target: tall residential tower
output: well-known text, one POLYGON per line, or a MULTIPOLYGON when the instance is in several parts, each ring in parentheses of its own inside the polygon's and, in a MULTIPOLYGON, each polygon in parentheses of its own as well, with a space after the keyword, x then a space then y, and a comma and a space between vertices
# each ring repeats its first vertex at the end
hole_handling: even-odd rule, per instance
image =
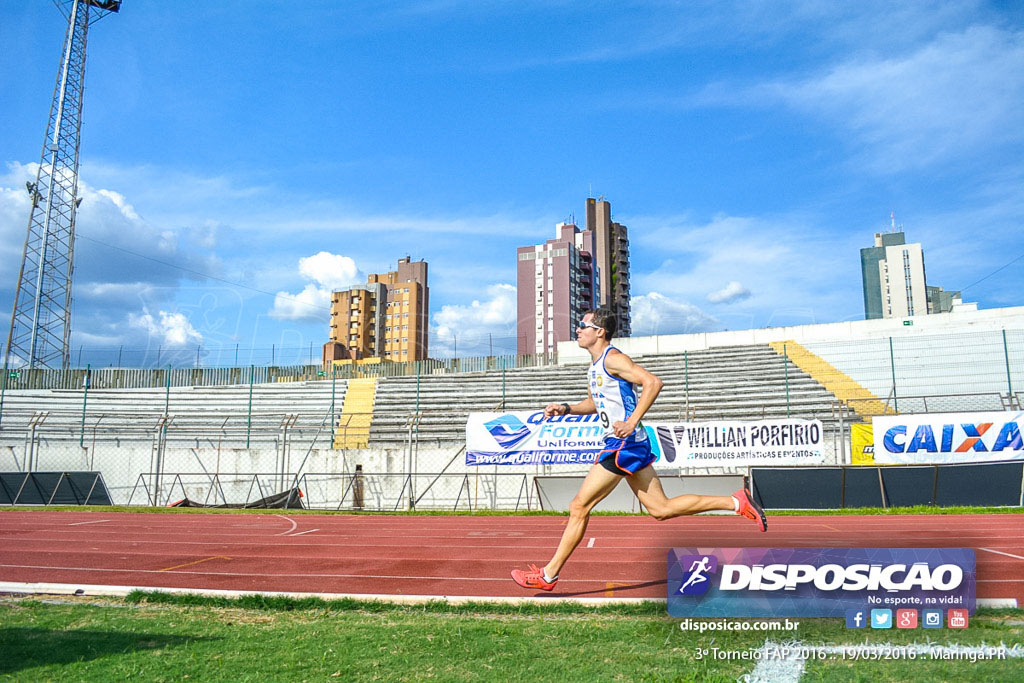
POLYGON ((597 277, 593 261, 593 234, 589 231, 582 231, 575 225, 562 223, 556 226, 557 236, 544 244, 517 248, 517 348, 519 355, 554 353, 558 342, 573 339, 576 327, 586 311, 596 305, 597 277))
POLYGON ((612 220, 610 203, 601 198, 587 198, 585 229, 565 223, 558 224, 556 238, 543 244, 519 248, 517 252, 517 347, 520 354, 554 353, 558 342, 574 340, 575 327, 588 309, 603 307, 611 309, 617 316, 617 337, 629 337, 631 330, 630 320, 629 247, 626 226, 612 220))
POLYGON ((594 263, 599 274, 600 284, 597 294, 596 306, 609 308, 616 313, 618 330, 616 337, 629 337, 631 332, 630 303, 630 283, 629 244, 626 226, 611 220, 611 204, 600 197, 596 199, 588 198, 586 202, 586 230, 593 234, 594 246, 594 263))

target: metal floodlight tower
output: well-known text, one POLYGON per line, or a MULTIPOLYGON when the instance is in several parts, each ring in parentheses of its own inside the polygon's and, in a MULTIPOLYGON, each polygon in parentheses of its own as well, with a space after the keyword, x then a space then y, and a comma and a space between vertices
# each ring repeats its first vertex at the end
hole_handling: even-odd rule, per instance
POLYGON ((12 362, 29 367, 68 367, 69 361, 71 292, 76 212, 81 199, 77 197, 80 131, 85 69, 87 31, 90 24, 119 9, 122 0, 53 0, 68 20, 68 25, 36 181, 26 183, 32 205, 4 361, 5 369, 12 362))

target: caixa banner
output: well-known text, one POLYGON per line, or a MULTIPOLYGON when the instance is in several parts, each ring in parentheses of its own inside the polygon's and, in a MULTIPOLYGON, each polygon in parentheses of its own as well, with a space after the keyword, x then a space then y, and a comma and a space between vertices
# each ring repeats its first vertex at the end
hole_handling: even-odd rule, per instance
POLYGON ((1024 440, 1021 435, 1024 428, 1024 412, 993 412, 876 416, 873 420, 874 446, 875 463, 886 464, 946 463, 1015 460, 1024 459, 1024 440))
POLYGON ((879 608, 959 608, 974 613, 976 601, 975 552, 966 548, 674 548, 668 552, 667 573, 667 604, 669 615, 676 617, 844 617, 848 609, 879 608))

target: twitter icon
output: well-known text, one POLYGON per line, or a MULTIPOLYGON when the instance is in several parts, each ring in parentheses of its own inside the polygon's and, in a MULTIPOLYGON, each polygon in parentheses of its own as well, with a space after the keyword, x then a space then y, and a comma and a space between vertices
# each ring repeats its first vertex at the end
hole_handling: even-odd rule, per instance
POLYGON ((892 611, 889 609, 871 609, 871 627, 877 629, 892 629, 892 611))

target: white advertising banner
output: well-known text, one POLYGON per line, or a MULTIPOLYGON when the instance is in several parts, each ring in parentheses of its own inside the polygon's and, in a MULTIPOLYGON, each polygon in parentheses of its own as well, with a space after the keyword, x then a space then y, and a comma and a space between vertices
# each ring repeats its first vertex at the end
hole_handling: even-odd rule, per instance
POLYGON ((822 424, 819 420, 782 419, 749 421, 717 421, 686 423, 667 423, 655 422, 647 424, 648 433, 652 435, 661 466, 694 467, 789 465, 810 465, 823 463, 825 459, 822 424))
MULTIPOLYGON (((815 420, 786 419, 750 421, 718 421, 694 423, 645 423, 645 429, 650 439, 658 467, 696 467, 821 464, 824 460, 822 422, 815 420)), ((597 414, 561 416, 545 419, 543 411, 516 411, 503 413, 471 413, 467 421, 466 438, 466 465, 590 465, 604 446, 602 427, 597 414)))
POLYGON ((469 413, 466 431, 466 465, 518 465, 591 464, 603 446, 603 429, 598 414, 561 416, 545 419, 543 411, 515 411, 502 413, 469 413))
POLYGON ((1004 412, 985 412, 878 416, 873 419, 874 447, 874 461, 879 464, 903 464, 976 462, 1024 459, 1021 431, 1024 427, 1024 413, 1008 411, 1004 412))

